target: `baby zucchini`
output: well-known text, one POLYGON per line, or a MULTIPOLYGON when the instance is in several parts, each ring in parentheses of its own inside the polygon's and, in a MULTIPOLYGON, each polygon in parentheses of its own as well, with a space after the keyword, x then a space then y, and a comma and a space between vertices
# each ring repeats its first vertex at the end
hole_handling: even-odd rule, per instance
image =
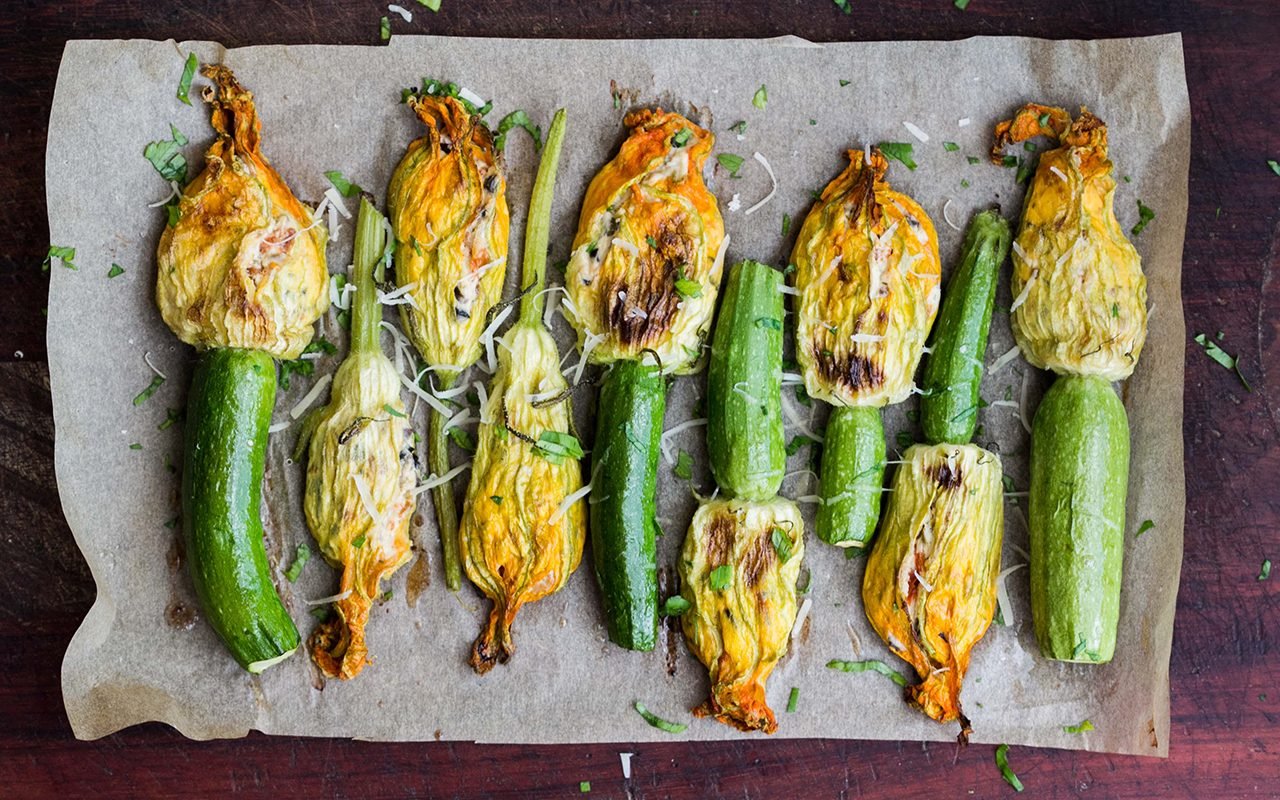
POLYGON ((825 432, 820 480, 820 495, 823 501, 816 514, 815 527, 821 541, 842 547, 867 548, 874 537, 880 514, 886 451, 885 439, 880 408, 867 406, 837 406, 832 412, 825 432))

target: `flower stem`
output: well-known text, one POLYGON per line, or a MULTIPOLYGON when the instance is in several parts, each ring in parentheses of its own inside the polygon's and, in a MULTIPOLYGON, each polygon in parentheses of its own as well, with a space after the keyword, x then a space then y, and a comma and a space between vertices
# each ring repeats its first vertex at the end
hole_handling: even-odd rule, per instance
POLYGON ((541 293, 544 287, 552 203, 556 173, 564 136, 566 113, 563 107, 555 113, 543 150, 534 186, 526 225, 521 288, 525 291, 520 308, 520 323, 529 324, 540 321, 545 302, 541 293))

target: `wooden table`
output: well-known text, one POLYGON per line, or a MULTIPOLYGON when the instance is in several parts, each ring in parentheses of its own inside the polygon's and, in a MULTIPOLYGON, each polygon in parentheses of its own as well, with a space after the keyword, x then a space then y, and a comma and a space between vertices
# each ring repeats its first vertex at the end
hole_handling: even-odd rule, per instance
MULTIPOLYGON (((62 517, 52 466, 53 438, 44 337, 47 281, 39 266, 48 245, 42 173, 47 120, 63 43, 68 38, 216 39, 229 46, 274 43, 378 44, 381 4, 327 0, 240 4, 215 0, 90 0, 59 4, 10 0, 0 18, 0 390, 0 785, 4 797, 204 797, 234 792, 263 797, 568 797, 590 780, 592 796, 646 798, 1008 796, 988 747, 818 740, 539 747, 369 743, 251 735, 244 741, 195 743, 156 723, 90 743, 74 741, 60 703, 59 672, 63 650, 94 597, 93 582, 62 517), (622 781, 619 751, 635 752, 632 780, 622 781)), ((1193 114, 1193 145, 1183 290, 1188 329, 1186 397, 1187 497, 1186 549, 1172 661, 1172 745, 1168 761, 1015 747, 1010 760, 1034 797, 1280 797, 1280 615, 1280 576, 1257 580, 1264 557, 1280 562, 1280 451, 1271 377, 1280 367, 1276 330, 1280 284, 1271 279, 1280 251, 1280 178, 1266 163, 1280 157, 1280 2, 1273 0, 1078 2, 976 0, 963 12, 946 0, 849 0, 850 15, 825 0, 740 0, 497 2, 445 0, 438 15, 404 0, 416 13, 412 24, 391 16, 396 33, 548 37, 765 37, 791 33, 811 39, 950 39, 982 34, 1088 38, 1183 32, 1193 114), (1220 332, 1252 386, 1252 394, 1189 339, 1197 332, 1220 332)))

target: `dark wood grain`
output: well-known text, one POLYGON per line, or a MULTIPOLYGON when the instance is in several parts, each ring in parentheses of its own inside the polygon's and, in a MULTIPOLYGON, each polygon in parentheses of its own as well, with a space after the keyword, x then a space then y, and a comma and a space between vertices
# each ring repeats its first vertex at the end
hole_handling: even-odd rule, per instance
MULTIPOLYGON (((62 707, 58 680, 61 653, 93 598, 93 584, 62 517, 52 468, 53 438, 44 339, 47 280, 39 266, 48 245, 43 178, 46 125, 63 41, 77 37, 202 38, 234 46, 269 43, 377 44, 382 5, 338 0, 256 2, 105 0, 57 3, 6 2, 0 18, 0 352, 0 418, 0 797, 216 797, 237 790, 247 797, 567 797, 589 780, 595 798, 1008 796, 992 762, 992 748, 890 743, 754 740, 737 743, 500 748, 452 744, 380 744, 253 735, 242 741, 194 743, 157 724, 87 743, 73 741, 62 707), (618 752, 635 752, 632 781, 621 779, 618 752)), ((1186 549, 1172 661, 1172 741, 1169 761, 1017 748, 1010 759, 1036 797, 1280 797, 1280 614, 1280 574, 1265 583, 1256 579, 1264 557, 1280 562, 1280 448, 1277 444, 1280 289, 1273 277, 1280 251, 1280 179, 1265 162, 1280 157, 1280 4, 1273 0, 1129 1, 974 0, 964 13, 947 2, 853 0, 849 16, 824 0, 472 2, 446 0, 439 15, 418 8, 412 25, 392 19, 397 33, 571 37, 754 37, 794 33, 813 40, 955 38, 984 33, 1082 39, 1183 31, 1193 112, 1193 148, 1183 290, 1189 333, 1224 331, 1223 347, 1238 354, 1252 393, 1188 341, 1185 427, 1188 506, 1186 549)))

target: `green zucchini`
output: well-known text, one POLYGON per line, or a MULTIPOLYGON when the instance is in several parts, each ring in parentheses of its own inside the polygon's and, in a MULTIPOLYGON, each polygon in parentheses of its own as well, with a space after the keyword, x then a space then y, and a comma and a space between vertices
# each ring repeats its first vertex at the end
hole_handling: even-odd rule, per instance
POLYGON ((590 497, 590 529, 595 570, 601 591, 610 641, 628 649, 649 651, 655 647, 657 627, 656 523, 655 490, 665 407, 666 382, 658 366, 623 359, 605 375, 597 406, 597 434, 593 445, 592 490, 590 497))
POLYGON ((785 473, 786 457, 781 408, 783 301, 781 272, 758 262, 746 261, 732 266, 723 294, 712 343, 708 378, 707 411, 708 420, 707 439, 711 469, 718 485, 732 496, 761 502, 775 496, 785 473))
POLYGON ((925 439, 931 443, 969 443, 976 429, 984 358, 1000 269, 1010 250, 1011 234, 1009 223, 995 211, 983 211, 973 218, 966 233, 960 263, 949 280, 933 335, 932 350, 923 373, 920 415, 925 439))
POLYGON ((822 500, 816 515, 815 525, 818 536, 822 541, 842 547, 867 548, 874 537, 880 514, 886 449, 881 410, 876 407, 837 406, 832 412, 825 432, 820 480, 820 496, 822 500))
POLYGON ((1113 657, 1118 622, 1129 462, 1129 430, 1125 408, 1108 382, 1097 376, 1060 376, 1045 395, 1035 415, 1032 429, 1029 501, 1031 606, 1037 638, 1044 657, 1062 661, 1104 663, 1113 657))
POLYGON ((215 349, 203 353, 197 362, 188 400, 182 494, 186 556, 193 582, 205 616, 240 666, 255 674, 290 656, 299 644, 299 633, 276 592, 264 546, 264 533, 259 514, 266 445, 276 389, 276 367, 270 356, 257 350, 215 349))

